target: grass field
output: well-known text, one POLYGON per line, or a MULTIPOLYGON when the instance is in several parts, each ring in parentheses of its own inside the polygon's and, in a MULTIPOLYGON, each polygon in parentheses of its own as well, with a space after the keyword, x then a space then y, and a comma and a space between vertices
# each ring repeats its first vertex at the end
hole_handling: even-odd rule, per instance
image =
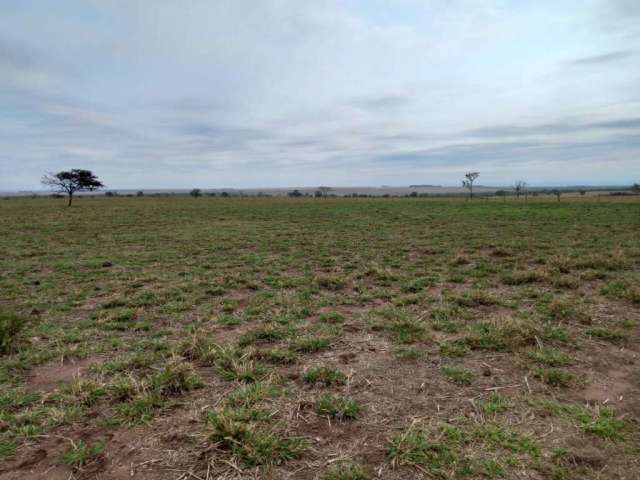
POLYGON ((64 200, 13 200, 0 202, 0 479, 70 478, 211 479, 251 478, 344 480, 381 479, 640 479, 640 202, 636 199, 569 202, 467 202, 458 200, 97 198, 80 200, 67 209, 64 200))

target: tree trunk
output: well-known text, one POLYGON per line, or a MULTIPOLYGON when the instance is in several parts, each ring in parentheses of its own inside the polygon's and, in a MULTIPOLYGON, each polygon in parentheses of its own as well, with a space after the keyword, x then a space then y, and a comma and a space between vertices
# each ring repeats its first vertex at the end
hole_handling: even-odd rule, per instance
POLYGON ((68 197, 68 205, 66 206, 70 207, 72 203, 72 201, 73 193, 69 192, 68 197))

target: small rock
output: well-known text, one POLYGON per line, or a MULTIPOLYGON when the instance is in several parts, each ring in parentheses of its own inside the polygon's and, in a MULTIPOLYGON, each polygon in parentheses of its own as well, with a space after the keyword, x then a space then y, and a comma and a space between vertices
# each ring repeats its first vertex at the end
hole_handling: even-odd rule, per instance
POLYGON ((341 362, 346 364, 355 359, 357 355, 353 352, 346 352, 348 353, 343 353, 339 355, 341 362))
POLYGON ((41 284, 42 283, 38 280, 36 280, 31 283, 36 286, 37 286, 41 284))
POLYGON ((102 267, 106 268, 114 266, 113 265, 113 263, 109 261, 106 261, 102 263, 102 267))
POLYGON ((492 372, 490 368, 488 367, 484 367, 482 371, 482 375, 486 377, 488 377, 492 375, 492 372))

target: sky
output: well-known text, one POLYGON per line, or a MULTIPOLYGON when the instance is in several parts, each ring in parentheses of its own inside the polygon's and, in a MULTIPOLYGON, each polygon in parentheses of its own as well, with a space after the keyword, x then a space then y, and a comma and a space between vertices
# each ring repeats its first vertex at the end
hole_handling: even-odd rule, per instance
POLYGON ((479 185, 509 185, 520 179, 532 185, 627 185, 640 180, 640 1, 634 0, 91 0, 2 0, 0 7, 0 191, 39 189, 42 174, 74 168, 91 169, 109 188, 248 188, 301 186, 458 185, 466 171, 480 171, 479 185))

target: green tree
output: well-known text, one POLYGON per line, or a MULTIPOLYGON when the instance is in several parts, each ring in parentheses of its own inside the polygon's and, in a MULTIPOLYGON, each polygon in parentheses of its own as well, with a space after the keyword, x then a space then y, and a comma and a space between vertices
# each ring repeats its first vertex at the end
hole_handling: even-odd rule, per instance
POLYGON ((470 198, 473 198, 473 184, 475 180, 479 177, 479 172, 469 172, 465 174, 466 179, 462 181, 462 185, 463 187, 468 189, 470 198))
POLYGON ((71 206, 73 195, 77 192, 97 190, 105 186, 90 170, 77 169, 73 169, 69 171, 63 171, 56 173, 49 173, 44 175, 41 181, 43 185, 52 189, 60 193, 66 193, 68 197, 68 206, 71 206))

